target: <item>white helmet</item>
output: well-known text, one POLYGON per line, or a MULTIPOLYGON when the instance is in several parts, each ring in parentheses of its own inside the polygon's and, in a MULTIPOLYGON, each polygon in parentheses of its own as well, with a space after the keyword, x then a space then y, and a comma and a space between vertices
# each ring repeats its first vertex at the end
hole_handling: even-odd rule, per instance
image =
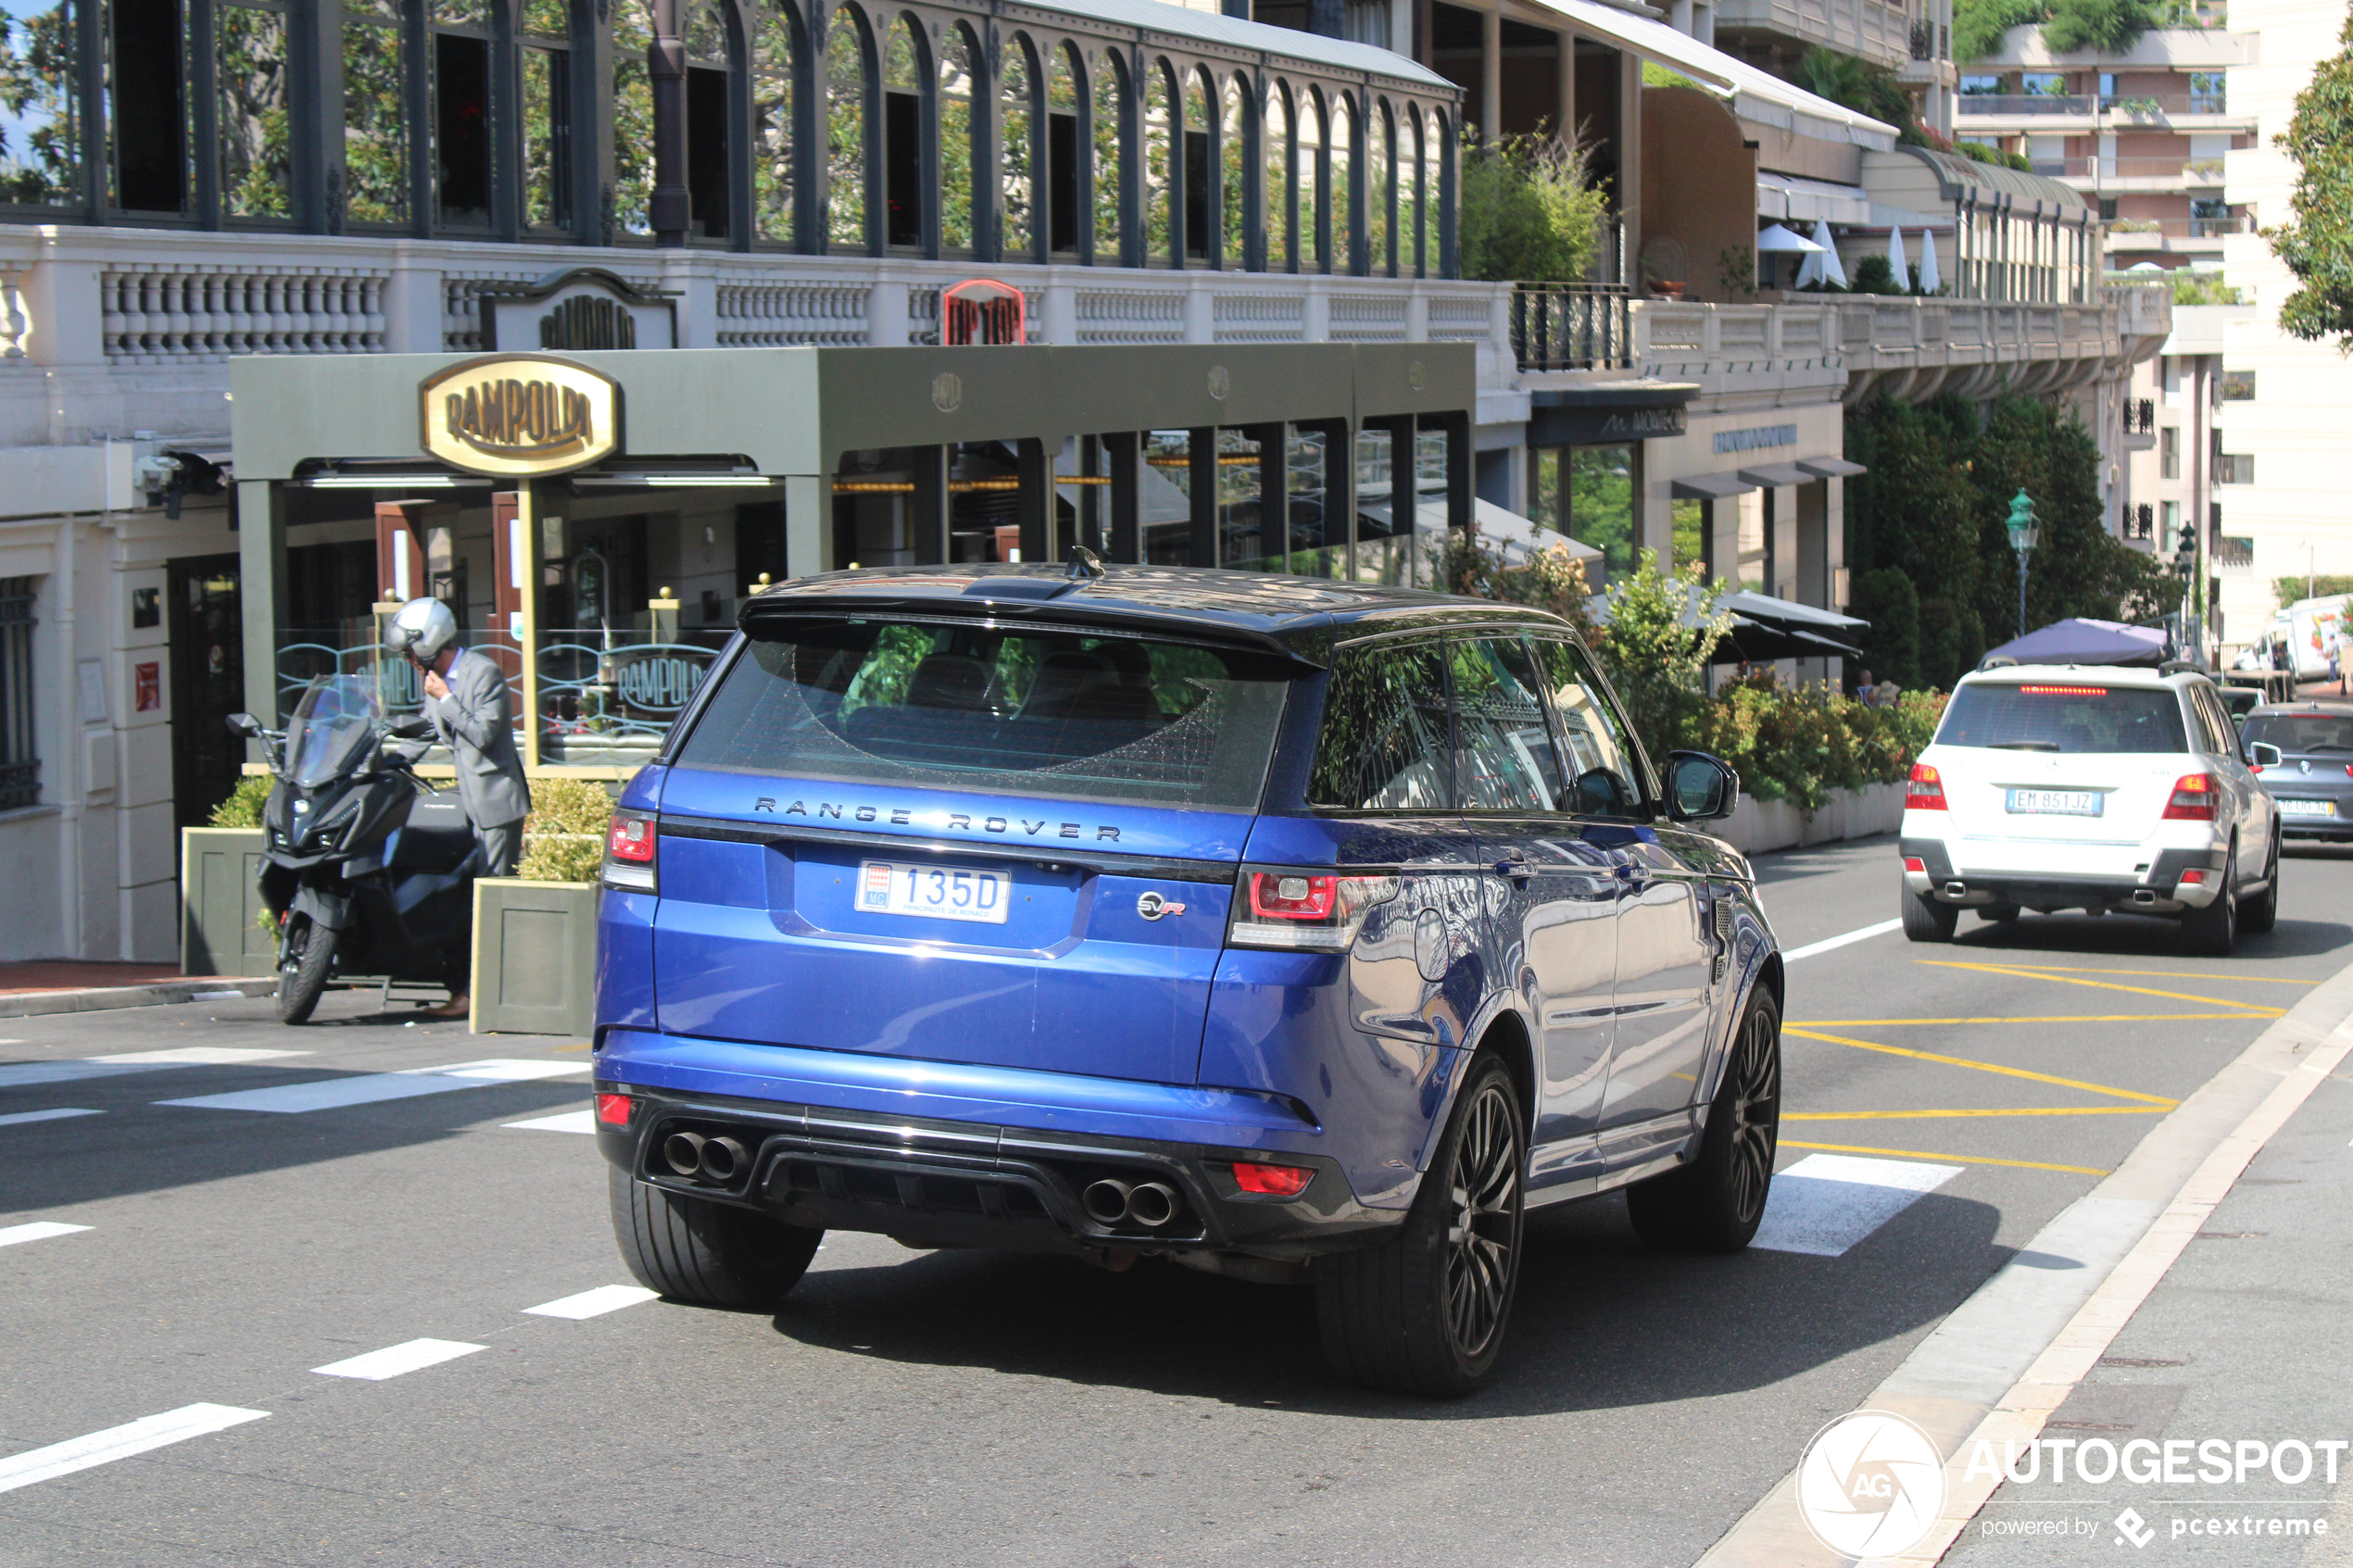
POLYGON ((385 636, 387 649, 396 655, 406 654, 429 666, 455 641, 459 631, 455 619, 447 606, 436 597, 423 596, 409 600, 394 616, 385 636))

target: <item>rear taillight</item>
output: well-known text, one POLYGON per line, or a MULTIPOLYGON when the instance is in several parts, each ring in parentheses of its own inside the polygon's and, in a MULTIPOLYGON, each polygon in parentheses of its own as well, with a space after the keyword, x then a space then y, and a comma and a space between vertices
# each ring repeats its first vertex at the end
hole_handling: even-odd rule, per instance
POLYGON ((2201 772, 2183 776, 2176 781, 2163 816, 2164 820, 2214 821, 2217 792, 2212 775, 2201 772))
POLYGON ((1245 872, 1227 939, 1231 947, 1327 951, 1344 951, 1353 940, 1370 909, 1397 896, 1401 884, 1396 876, 1353 876, 1306 872, 1245 872))
POLYGON ((1311 1169, 1260 1162, 1235 1161, 1232 1168, 1238 1185, 1245 1193, 1290 1198, 1297 1197, 1306 1189, 1315 1173, 1311 1169))
POLYGON ((601 878, 607 885, 625 890, 649 893, 658 892, 657 843, 658 819, 652 814, 622 809, 613 814, 608 832, 601 878))
POLYGON ((1948 809, 1938 770, 1931 764, 1916 763, 1911 770, 1906 790, 1905 809, 1943 810, 1948 809))
POLYGON ((631 1119, 634 1104, 632 1097, 625 1094, 601 1092, 595 1095, 596 1120, 601 1124, 615 1127, 627 1127, 631 1119))

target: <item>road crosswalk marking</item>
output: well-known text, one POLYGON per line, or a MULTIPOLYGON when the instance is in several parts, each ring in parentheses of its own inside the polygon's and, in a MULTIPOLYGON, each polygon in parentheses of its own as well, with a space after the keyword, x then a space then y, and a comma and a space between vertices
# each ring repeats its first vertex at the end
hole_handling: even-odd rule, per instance
POLYGON ((523 1313, 573 1320, 583 1320, 657 1298, 656 1291, 635 1286, 607 1286, 523 1310, 523 1313))
POLYGON ((593 1135, 597 1130, 592 1108, 500 1124, 505 1128, 546 1131, 593 1135))
POLYGON ((103 1110, 82 1108, 57 1108, 46 1110, 0 1115, 0 1125, 10 1125, 102 1114, 103 1110))
POLYGON ((24 1243, 87 1231, 91 1226, 54 1222, 35 1222, 0 1229, 0 1247, 24 1243))
POLYGON ((50 1446, 0 1459, 0 1491, 11 1490, 267 1417, 271 1412, 199 1402, 50 1446))
POLYGON ((1827 1257, 1840 1257, 1926 1195, 1962 1172, 1963 1167, 1814 1153, 1775 1174, 1763 1221, 1751 1246, 1765 1249, 1827 1257))
POLYGON ((0 1064, 0 1090, 91 1079, 187 1066, 236 1065, 312 1054, 306 1050, 204 1047, 190 1047, 165 1050, 122 1053, 85 1059, 0 1064))
POLYGON ((356 1106, 501 1084, 536 1081, 588 1072, 589 1064, 522 1059, 492 1059, 441 1067, 319 1080, 276 1087, 158 1101, 165 1106, 293 1114, 356 1106))
POLYGON ((432 1338, 420 1338, 312 1369, 315 1374, 369 1381, 385 1380, 485 1349, 485 1346, 432 1338))
POLYGON ((1836 949, 1894 931, 1901 927, 1902 922, 1898 919, 1880 922, 1783 952, 1781 958, 1784 964, 1836 949))

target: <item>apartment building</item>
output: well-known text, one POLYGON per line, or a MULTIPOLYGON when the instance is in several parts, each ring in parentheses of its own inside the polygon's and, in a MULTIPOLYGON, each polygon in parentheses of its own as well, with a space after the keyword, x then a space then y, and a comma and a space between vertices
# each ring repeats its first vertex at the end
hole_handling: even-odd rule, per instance
POLYGON ((2149 31, 2128 52, 2054 52, 2036 25, 2013 28, 1992 57, 1961 63, 1953 134, 2025 157, 2036 172, 2061 182, 2095 206, 2107 229, 2107 260, 2112 270, 2149 265, 2168 269, 2221 263, 2226 236, 2246 228, 2245 206, 2233 203, 2227 175, 2228 155, 2253 144, 2257 116, 2230 88, 2233 71, 2249 60, 2247 40, 2218 25, 2149 31))

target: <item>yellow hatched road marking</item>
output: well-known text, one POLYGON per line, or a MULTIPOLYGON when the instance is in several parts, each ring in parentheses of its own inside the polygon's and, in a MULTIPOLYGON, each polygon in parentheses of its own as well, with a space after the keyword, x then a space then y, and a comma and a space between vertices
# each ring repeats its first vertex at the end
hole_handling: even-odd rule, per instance
POLYGON ((1782 1112, 1782 1122, 1902 1119, 2120 1115, 2163 1115, 2170 1108, 2162 1105, 2134 1106, 2082 1108, 1951 1109, 1927 1109, 1871 1111, 1821 1112, 1782 1112))
POLYGON ((1944 960, 1915 960, 1919 963, 2013 977, 2045 980, 2053 983, 2084 986, 2243 1010, 2244 1017, 2274 1017, 2283 1015, 2286 1010, 2256 1004, 2243 1004, 2228 999, 2089 980, 2012 966, 1944 960))
POLYGON ((1969 1025, 2012 1023, 2057 1023, 2209 1020, 2269 1017, 2270 1011, 2232 1010, 2228 1011, 2127 1015, 2047 1015, 2044 1016, 1858 1019, 1806 1021, 1804 1027, 1904 1026, 1908 1025, 1969 1025))
POLYGON ((1984 1165, 2042 1170, 2104 1177, 2111 1173, 2106 1169, 2055 1163, 1869 1147, 1815 1143, 1782 1140, 1779 1147, 1792 1148, 1984 1165))
POLYGON ((2179 1102, 2170 1098, 2038 1073, 2032 1071, 1851 1038, 1784 1024, 1783 1033, 1868 1050, 1981 1071, 2153 1104, 2170 1110, 2179 1102))
MULTIPOLYGON (((2039 973, 2094 973, 2132 975, 2155 978, 2183 978, 2240 983, 2289 984, 2306 986, 2317 986, 2321 981, 2248 974, 2203 973, 2192 972, 2155 972, 2081 966, 2036 965, 2019 963, 2008 966, 2039 973)), ((1938 960, 1918 960, 1924 962, 1934 962, 1938 960)))

